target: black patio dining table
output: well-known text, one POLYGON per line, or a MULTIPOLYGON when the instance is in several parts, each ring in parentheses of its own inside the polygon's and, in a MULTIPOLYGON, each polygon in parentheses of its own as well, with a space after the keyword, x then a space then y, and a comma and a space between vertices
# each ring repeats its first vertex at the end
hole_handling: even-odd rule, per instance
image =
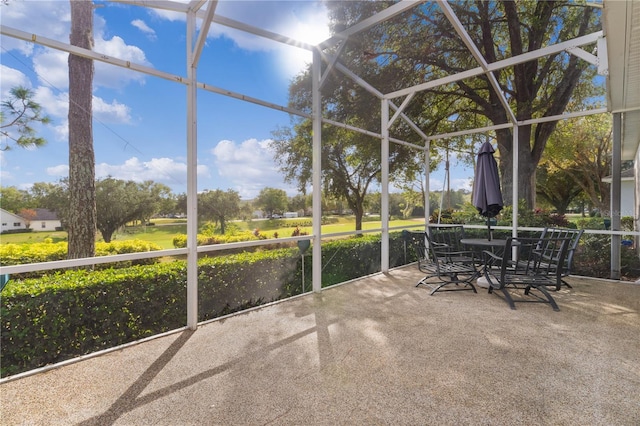
MULTIPOLYGON (((506 239, 470 238, 463 238, 459 242, 465 246, 469 246, 478 251, 489 250, 501 256, 507 241, 506 239)), ((480 275, 476 281, 476 283, 479 287, 488 288, 489 284, 484 276, 486 272, 487 265, 483 262, 481 269, 480 275)), ((485 257, 481 256, 479 257, 482 259, 485 257)))
POLYGON ((503 239, 473 238, 464 238, 459 241, 464 245, 475 247, 481 249, 490 249, 492 250, 496 248, 503 248, 506 244, 507 239, 503 239))

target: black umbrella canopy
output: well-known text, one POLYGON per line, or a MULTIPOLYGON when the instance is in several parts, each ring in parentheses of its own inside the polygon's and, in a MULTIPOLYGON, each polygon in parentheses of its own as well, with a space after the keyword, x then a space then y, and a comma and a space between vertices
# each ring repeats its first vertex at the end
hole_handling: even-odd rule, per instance
POLYGON ((496 151, 488 141, 483 143, 478 154, 474 182, 472 198, 472 203, 477 209, 480 215, 487 217, 487 221, 489 228, 489 240, 491 237, 490 223, 489 218, 497 216, 503 207, 503 202, 497 164, 493 154, 496 151))

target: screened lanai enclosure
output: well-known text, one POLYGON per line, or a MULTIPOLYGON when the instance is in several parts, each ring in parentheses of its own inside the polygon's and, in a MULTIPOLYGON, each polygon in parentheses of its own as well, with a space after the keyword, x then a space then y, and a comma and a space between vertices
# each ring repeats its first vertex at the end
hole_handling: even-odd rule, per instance
MULTIPOLYGON (((241 309, 300 294, 411 262, 402 230, 424 230, 429 221, 430 172, 443 169, 446 155, 453 155, 473 173, 473 162, 480 144, 488 140, 496 149, 505 204, 511 214, 511 226, 496 227, 509 236, 532 230, 519 224, 519 209, 536 207, 536 169, 559 122, 580 123, 585 117, 607 114, 612 117, 610 230, 592 232, 610 236, 611 278, 620 279, 621 240, 630 234, 638 242, 640 186, 640 1, 502 2, 466 1, 328 2, 247 2, 189 1, 95 1, 93 30, 97 41, 91 49, 73 45, 54 19, 47 26, 11 25, 8 12, 15 4, 2 5, 2 53, 31 50, 41 60, 30 69, 43 82, 53 82, 57 76, 46 65, 72 54, 92 61, 103 86, 95 85, 93 107, 97 166, 106 164, 106 152, 122 152, 122 171, 139 166, 143 150, 172 165, 179 156, 185 167, 168 168, 184 186, 186 205, 186 235, 183 245, 161 250, 6 266, 1 273, 19 278, 56 271, 58 289, 67 289, 90 274, 105 274, 98 279, 116 283, 119 298, 139 298, 160 316, 148 329, 171 317, 161 330, 183 327, 195 329, 199 323, 241 309), (311 194, 309 232, 248 241, 199 241, 199 197, 211 190, 234 187, 221 177, 233 167, 252 180, 254 194, 268 186, 258 165, 280 172, 302 197, 311 194), (261 21, 258 16, 297 14, 308 4, 327 10, 329 34, 319 41, 307 42, 295 38, 294 28, 261 21), (130 131, 96 117, 108 109, 103 87, 136 92, 132 107, 154 110, 154 125, 132 117, 138 130, 130 131), (393 192, 411 187, 425 207, 423 219, 394 226, 389 208, 393 192), (138 19, 130 21, 163 47, 161 56, 145 57, 130 29, 106 26, 114 17, 143 15, 167 31, 156 33, 138 19), (323 204, 323 194, 341 194, 356 218, 356 228, 323 230, 330 208, 323 204), (232 153, 233 142, 212 144, 220 129, 249 127, 264 122, 271 131, 262 142, 250 138, 232 153), (285 65, 302 51, 307 61, 289 79, 281 94, 266 89, 277 84, 267 70, 277 65, 269 57, 283 51, 285 65), (623 162, 634 163, 635 211, 621 214, 621 175, 623 162), (365 227, 364 196, 379 191, 379 220, 375 227, 365 227), (155 293, 147 286, 136 290, 139 268, 149 267, 144 278, 171 291, 155 293), (150 126, 156 126, 179 154, 165 152, 150 126), (261 45, 253 63, 245 60, 244 46, 261 45), (621 216, 632 216, 634 230, 621 231, 621 216), (273 163, 248 161, 265 153, 274 154, 273 163), (135 264, 119 273, 108 267, 135 264), (135 88, 127 89, 123 82, 140 82, 135 88), (355 235, 348 246, 339 241, 355 235), (114 40, 126 47, 114 49, 114 40)), ((121 343, 146 336, 126 331, 121 343)), ((468 224, 469 231, 485 232, 483 223, 468 224)), ((100 306, 102 296, 92 295, 90 303, 100 306)), ((107 321, 108 314, 95 313, 98 321, 107 321)))

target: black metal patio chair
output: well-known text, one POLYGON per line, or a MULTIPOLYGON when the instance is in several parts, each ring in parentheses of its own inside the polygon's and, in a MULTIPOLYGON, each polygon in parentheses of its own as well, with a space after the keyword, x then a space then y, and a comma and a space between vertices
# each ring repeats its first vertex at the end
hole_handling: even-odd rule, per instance
POLYGON ((562 266, 562 284, 569 288, 573 288, 564 278, 568 277, 572 272, 572 267, 575 253, 579 244, 580 239, 584 232, 584 229, 554 228, 545 228, 542 233, 541 238, 549 237, 554 238, 568 238, 570 239, 565 260, 562 266))
POLYGON ((436 247, 440 256, 448 263, 456 263, 481 262, 481 257, 476 255, 473 251, 463 245, 460 241, 465 238, 464 227, 461 225, 449 225, 444 224, 440 225, 429 225, 428 229, 429 237, 436 247))
POLYGON ((411 245, 418 256, 418 269, 426 275, 415 286, 425 285, 431 288, 431 296, 438 291, 450 291, 471 290, 477 294, 473 281, 480 275, 477 268, 478 263, 474 257, 472 252, 468 252, 471 257, 465 259, 461 253, 454 252, 445 244, 437 243, 430 239, 429 233, 422 233, 412 232, 410 237, 411 245), (437 281, 430 282, 430 278, 437 278, 437 281))
POLYGON ((559 307, 549 292, 560 290, 562 284, 562 271, 571 239, 548 235, 538 238, 532 238, 512 237, 507 239, 504 251, 500 257, 491 251, 484 251, 485 269, 485 277, 489 285, 489 293, 501 293, 511 309, 515 309, 515 302, 538 302, 549 303, 554 311, 559 311, 559 307), (512 294, 524 289, 523 297, 514 298, 512 294))

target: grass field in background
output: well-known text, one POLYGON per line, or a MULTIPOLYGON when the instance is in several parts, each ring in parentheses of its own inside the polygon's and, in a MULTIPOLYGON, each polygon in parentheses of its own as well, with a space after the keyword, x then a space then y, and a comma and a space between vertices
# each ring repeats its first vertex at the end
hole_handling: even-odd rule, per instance
MULTIPOLYGON (((164 249, 173 249, 173 238, 177 235, 186 234, 186 219, 153 219, 154 226, 135 226, 127 227, 121 232, 115 233, 112 239, 117 241, 137 239, 153 243, 164 249)), ((250 230, 259 229, 260 233, 272 239, 276 232, 280 238, 290 237, 295 228, 281 225, 286 222, 299 223, 306 218, 293 218, 292 219, 268 220, 253 220, 249 222, 232 222, 242 230, 250 230)), ((63 231, 53 232, 36 232, 0 235, 0 244, 27 244, 43 242, 50 237, 55 242, 66 241, 67 233, 63 231)), ((347 216, 340 216, 337 223, 322 226, 322 234, 346 232, 355 230, 355 218, 347 216)), ((424 223, 423 219, 418 218, 407 220, 392 220, 388 226, 395 227, 417 225, 424 223)), ((381 222, 377 221, 373 222, 363 222, 363 230, 377 229, 381 228, 381 222)), ((311 235, 312 231, 310 227, 300 227, 301 231, 311 235)))

